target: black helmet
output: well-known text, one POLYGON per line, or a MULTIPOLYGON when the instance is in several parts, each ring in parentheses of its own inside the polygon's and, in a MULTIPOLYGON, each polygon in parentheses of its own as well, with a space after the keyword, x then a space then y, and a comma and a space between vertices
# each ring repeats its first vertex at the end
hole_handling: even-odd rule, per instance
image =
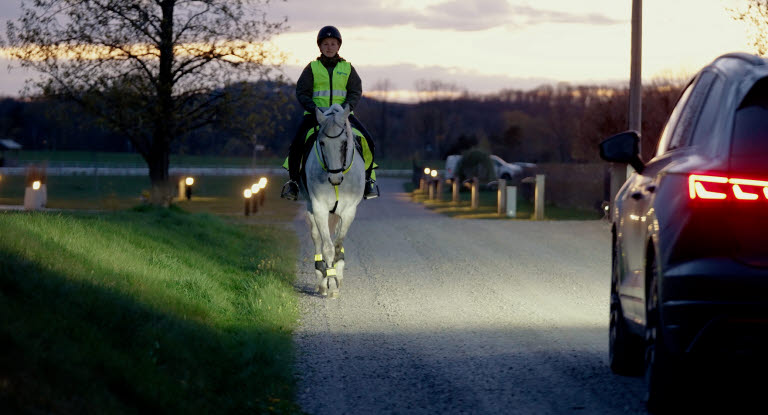
POLYGON ((317 37, 317 41, 318 47, 323 39, 331 37, 335 38, 339 41, 339 45, 341 45, 342 41, 341 35, 339 31, 336 27, 332 26, 324 26, 318 33, 317 37))

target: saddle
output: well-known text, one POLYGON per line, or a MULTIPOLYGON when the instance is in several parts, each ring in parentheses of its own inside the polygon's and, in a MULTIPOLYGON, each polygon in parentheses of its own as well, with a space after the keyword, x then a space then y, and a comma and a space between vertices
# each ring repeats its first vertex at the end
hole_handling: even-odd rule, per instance
MULTIPOLYGON (((352 129, 355 136, 355 150, 363 157, 366 171, 370 168, 376 169, 378 165, 372 161, 373 157, 368 145, 367 141, 362 133, 357 129, 353 127, 352 129)), ((302 154, 300 170, 300 176, 305 184, 306 182, 305 166, 308 159, 313 153, 313 148, 319 129, 319 125, 307 131, 304 148, 302 154)), ((283 167, 287 170, 288 168, 288 158, 286 157, 283 167)), ((371 172, 371 178, 375 181, 375 170, 371 172)))

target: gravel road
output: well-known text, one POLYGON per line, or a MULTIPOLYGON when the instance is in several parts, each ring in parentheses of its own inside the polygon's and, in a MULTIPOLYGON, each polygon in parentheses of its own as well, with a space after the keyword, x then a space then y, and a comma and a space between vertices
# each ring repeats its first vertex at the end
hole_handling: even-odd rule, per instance
POLYGON ((295 338, 297 349, 298 403, 310 414, 381 414, 400 413, 427 414, 588 414, 645 413, 643 380, 613 375, 607 365, 608 305, 610 255, 608 223, 596 221, 531 222, 527 221, 455 220, 434 213, 410 201, 398 179, 382 179, 382 198, 362 202, 345 244, 346 262, 344 285, 339 299, 323 299, 312 294, 315 283, 312 242, 303 216, 294 223, 301 240, 303 261, 299 265, 302 317, 295 338))

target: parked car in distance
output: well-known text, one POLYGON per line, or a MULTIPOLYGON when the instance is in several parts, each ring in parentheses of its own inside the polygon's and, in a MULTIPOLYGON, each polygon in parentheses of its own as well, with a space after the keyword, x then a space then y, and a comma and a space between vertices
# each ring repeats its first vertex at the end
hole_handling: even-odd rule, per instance
MULTIPOLYGON (((489 157, 494 167, 495 173, 497 178, 506 180, 521 179, 526 169, 531 169, 537 166, 533 163, 516 162, 510 163, 505 161, 501 158, 495 155, 490 155, 489 157)), ((462 157, 461 155, 450 155, 446 157, 445 170, 445 177, 448 179, 453 179, 457 177, 458 173, 457 169, 462 157)))
POLYGON ((645 164, 639 157, 639 135, 633 131, 621 133, 603 141, 600 146, 601 157, 607 161, 631 164, 635 170, 616 195, 611 212, 612 226, 612 269, 610 293, 609 352, 610 367, 615 373, 628 374, 645 372, 648 410, 662 411, 681 403, 681 394, 691 379, 685 369, 694 356, 710 366, 723 359, 738 356, 748 366, 762 358, 768 345, 768 180, 768 59, 746 54, 735 53, 721 56, 697 73, 683 91, 662 131, 655 156, 645 164))

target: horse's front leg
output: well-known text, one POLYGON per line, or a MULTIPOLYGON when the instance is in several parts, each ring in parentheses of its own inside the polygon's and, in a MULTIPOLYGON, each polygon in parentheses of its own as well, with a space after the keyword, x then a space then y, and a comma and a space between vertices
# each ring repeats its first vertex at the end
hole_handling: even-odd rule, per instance
POLYGON ((322 249, 323 243, 316 219, 314 214, 307 212, 307 220, 310 226, 311 236, 314 246, 314 260, 316 280, 317 282, 316 288, 319 294, 323 295, 327 295, 327 281, 324 281, 325 277, 326 269, 325 261, 323 261, 322 249))
MULTIPOLYGON (((316 251, 315 263, 317 272, 322 276, 320 283, 324 288, 320 288, 320 294, 326 293, 334 297, 338 291, 338 287, 335 268, 333 267, 335 255, 335 251, 328 224, 329 214, 326 210, 321 210, 313 214, 314 218, 314 224, 320 244, 315 241, 316 251), (318 258, 322 258, 322 263, 318 263, 318 258), (322 254, 322 257, 317 256, 322 254)), ((313 239, 315 238, 313 233, 313 239)))
POLYGON ((334 265, 336 269, 339 286, 340 287, 342 282, 345 264, 345 253, 343 245, 343 242, 347 233, 356 214, 356 207, 353 207, 342 212, 336 228, 334 245, 335 255, 335 263, 334 265))

